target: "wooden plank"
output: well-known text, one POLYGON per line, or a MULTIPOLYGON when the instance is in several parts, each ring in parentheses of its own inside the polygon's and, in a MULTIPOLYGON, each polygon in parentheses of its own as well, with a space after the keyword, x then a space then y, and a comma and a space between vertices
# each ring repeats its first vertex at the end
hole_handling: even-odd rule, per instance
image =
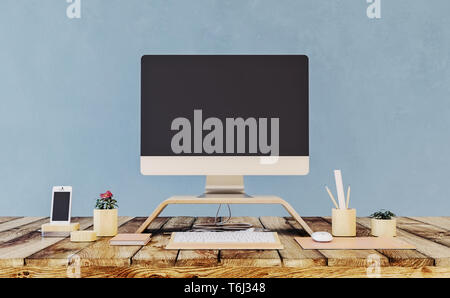
MULTIPOLYGON (((220 265, 233 266, 244 266, 257 267, 278 266, 282 265, 281 259, 279 255, 277 250, 220 250, 219 255, 220 265)), ((258 218, 252 217, 232 217, 229 222, 232 223, 243 222, 252 224, 256 228, 264 228, 258 218)))
MULTIPOLYGON (((45 217, 22 217, 24 218, 19 218, 14 220, 5 222, 1 224, 0 225, 0 241, 8 241, 2 239, 3 232, 14 229, 19 227, 24 226, 31 224, 31 225, 37 221, 41 222, 41 221, 46 219, 46 221, 45 221, 40 224, 38 224, 38 228, 34 228, 34 226, 33 225, 33 230, 35 230, 39 229, 41 224, 49 221, 49 219, 45 217)), ((18 229, 14 230, 17 231, 18 229)), ((7 237, 4 238, 7 239, 7 237)))
MULTIPOLYGON (((412 244, 416 246, 417 250, 421 253, 433 259, 436 266, 450 266, 450 248, 438 243, 429 240, 405 231, 401 228, 397 228, 397 237, 412 244)), ((357 218, 357 222, 367 227, 370 227, 370 218, 357 218)))
POLYGON ((152 235, 152 237, 160 232, 163 226, 169 221, 170 217, 157 217, 156 219, 155 217, 155 222, 149 225, 145 231, 143 232, 146 233, 151 233, 152 235))
MULTIPOLYGON (((186 278, 256 278, 367 278, 367 267, 335 267, 321 266, 304 268, 286 267, 238 267, 224 266, 202 267, 181 267, 159 268, 142 266, 110 267, 91 266, 81 268, 80 273, 81 277, 88 278, 186 278)), ((405 278, 409 277, 420 278, 450 278, 450 267, 438 267, 432 266, 420 268, 387 266, 381 268, 380 276, 384 278, 405 278)), ((67 277, 67 268, 62 266, 50 267, 42 267, 27 266, 23 267, 9 267, 0 269, 0 278, 14 278, 18 277, 37 278, 67 277)))
POLYGON ((189 229, 195 220, 195 217, 188 217, 183 216, 179 217, 174 217, 169 219, 162 227, 159 232, 153 235, 151 241, 132 257, 132 265, 142 265, 161 268, 166 267, 174 267, 178 253, 178 250, 166 250, 165 247, 169 241, 171 232, 189 229))
POLYGON ((162 227, 160 230, 160 232, 170 235, 172 231, 182 231, 189 230, 192 226, 195 220, 195 217, 187 216, 181 216, 177 217, 173 217, 168 220, 162 227))
POLYGON ((399 217, 397 220, 397 227, 402 229, 413 234, 424 238, 444 245, 450 248, 450 231, 446 229, 433 225, 419 221, 410 218, 399 217))
MULTIPOLYGON (((214 266, 218 265, 219 259, 218 261, 219 250, 180 250, 177 257, 175 266, 214 266)), ((195 221, 196 224, 214 223, 215 217, 198 217, 195 221)))
POLYGON ((305 250, 292 238, 296 236, 307 236, 306 232, 301 233, 299 230, 295 230, 292 226, 287 223, 285 218, 269 216, 260 217, 260 221, 265 228, 278 233, 280 240, 284 247, 284 249, 278 251, 282 260, 283 266, 292 267, 303 267, 326 266, 327 262, 326 258, 321 253, 316 250, 305 250))
POLYGON ((16 217, 6 216, 2 216, 4 217, 0 217, 0 224, 6 222, 13 220, 15 220, 23 217, 16 217))
MULTIPOLYGON (((388 258, 375 250, 319 250, 319 252, 327 258, 327 262, 328 266, 344 266, 348 267, 361 266, 366 267, 369 258, 375 257, 379 258, 380 262, 380 266, 388 266, 389 262, 388 258)), ((314 231, 326 231, 331 233, 331 224, 326 221, 325 219, 317 217, 308 217, 304 219, 310 226, 314 231)), ((287 221, 294 227, 298 229, 302 228, 295 222, 291 218, 287 221)))
POLYGON ((10 241, 16 238, 19 238, 27 234, 37 231, 41 228, 42 224, 47 223, 49 222, 49 218, 45 218, 38 220, 30 223, 18 226, 9 229, 2 232, 0 232, 0 244, 10 241))
POLYGON ((437 227, 450 231, 450 217, 445 217, 441 216, 443 217, 410 217, 411 219, 425 223, 436 226, 437 227))
MULTIPOLYGON (((80 266, 84 267, 91 266, 127 266, 131 264, 131 257, 142 247, 137 245, 129 246, 109 246, 109 240, 113 237, 102 237, 91 245, 79 251, 70 258, 70 265, 79 258, 80 266)), ((131 219, 118 228, 118 233, 134 233, 139 226, 144 222, 146 218, 142 217, 131 218, 131 219)))
MULTIPOLYGON (((434 259, 427 256, 423 254, 416 250, 376 250, 379 252, 387 257, 388 257, 391 266, 414 267, 434 266, 434 259)), ((368 227, 363 225, 358 222, 357 225, 357 235, 364 236, 370 236, 370 226, 368 227)), ((400 236, 399 239, 403 239, 400 236)))
MULTIPOLYGON (((397 249, 388 249, 390 250, 382 249, 375 250, 387 257, 391 266, 417 267, 430 266, 434 266, 434 259, 431 258, 421 253, 416 250, 397 249)), ((369 237, 371 232, 370 228, 363 225, 358 222, 356 226, 357 230, 357 237, 369 237)), ((327 222, 331 224, 331 217, 323 217, 327 222)))
MULTIPOLYGON (((31 266, 65 266, 69 265, 71 257, 83 249, 93 244, 93 242, 71 242, 69 237, 64 239, 37 252, 31 255, 25 259, 25 264, 31 266)), ((80 226, 80 230, 92 229, 93 221, 92 217, 85 218, 87 224, 80 226)), ((118 221, 118 225, 120 226, 132 219, 132 217, 119 216, 118 221)))
MULTIPOLYGON (((17 233, 22 235, 22 236, 14 238, 6 242, 0 244, 0 267, 9 266, 23 266, 25 263, 25 258, 37 252, 62 240, 67 237, 41 237, 41 233, 35 230, 27 233, 17 233)), ((75 218, 72 220, 80 222, 80 228, 83 229, 89 226, 92 222, 87 218, 75 218)))

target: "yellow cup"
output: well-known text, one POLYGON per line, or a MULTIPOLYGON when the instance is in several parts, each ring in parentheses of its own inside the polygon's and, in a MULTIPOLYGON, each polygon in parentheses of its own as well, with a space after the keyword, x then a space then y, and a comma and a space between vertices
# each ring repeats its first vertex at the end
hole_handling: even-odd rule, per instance
POLYGON ((397 219, 393 218, 389 220, 380 219, 376 219, 372 218, 371 221, 371 233, 373 236, 377 236, 394 237, 396 236, 396 220, 397 219))
POLYGON ((356 236, 356 209, 338 209, 332 208, 332 236, 356 236))
POLYGON ((94 230, 97 236, 115 236, 118 231, 118 209, 94 209, 94 230))

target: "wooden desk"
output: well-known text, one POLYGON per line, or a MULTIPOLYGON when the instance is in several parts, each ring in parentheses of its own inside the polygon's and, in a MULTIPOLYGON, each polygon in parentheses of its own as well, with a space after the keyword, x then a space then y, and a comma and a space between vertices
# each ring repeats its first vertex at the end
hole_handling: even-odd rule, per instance
MULTIPOLYGON (((418 250, 304 250, 294 241, 293 236, 307 235, 293 219, 278 217, 260 217, 232 218, 236 221, 246 221, 278 232, 285 249, 281 250, 253 251, 225 250, 191 250, 175 251, 163 249, 170 237, 169 232, 187 229, 195 222, 206 222, 214 220, 210 218, 178 217, 158 217, 148 228, 155 235, 147 246, 108 246, 109 237, 103 237, 93 243, 73 243, 67 238, 42 238, 38 230, 42 224, 48 222, 48 218, 36 217, 0 217, 0 277, 63 277, 72 276, 91 277, 366 277, 368 259, 379 260, 382 277, 450 277, 450 217, 436 217, 398 218, 398 237, 414 244, 418 250)), ((145 221, 146 217, 119 217, 119 232, 133 232, 145 221)), ((305 220, 313 230, 331 230, 330 218, 306 217, 305 220)), ((369 233, 369 218, 358 218, 357 235, 366 237, 369 233)), ((92 229, 92 217, 73 218, 80 223, 81 229, 92 229)))

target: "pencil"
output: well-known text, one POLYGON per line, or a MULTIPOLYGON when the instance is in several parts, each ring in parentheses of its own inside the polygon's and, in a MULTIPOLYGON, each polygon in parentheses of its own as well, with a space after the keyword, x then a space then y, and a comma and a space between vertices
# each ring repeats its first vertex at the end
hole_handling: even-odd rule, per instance
POLYGON ((347 196, 346 205, 347 210, 349 206, 350 191, 351 187, 350 189, 350 186, 348 186, 347 196))
POLYGON ((339 208, 334 198, 334 197, 331 192, 327 186, 325 186, 326 189, 330 197, 336 208, 336 209, 340 209, 339 208))

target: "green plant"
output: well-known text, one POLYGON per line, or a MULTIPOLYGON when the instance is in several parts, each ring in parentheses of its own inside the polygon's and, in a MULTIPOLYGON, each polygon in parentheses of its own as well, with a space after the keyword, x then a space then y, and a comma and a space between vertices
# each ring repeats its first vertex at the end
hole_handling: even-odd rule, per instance
POLYGON ((384 209, 380 209, 382 210, 375 212, 369 216, 370 218, 386 220, 389 220, 396 216, 393 212, 384 209))
POLYGON ((114 209, 118 207, 117 200, 113 199, 113 194, 108 190, 107 192, 100 194, 100 198, 97 198, 95 208, 98 209, 114 209))

